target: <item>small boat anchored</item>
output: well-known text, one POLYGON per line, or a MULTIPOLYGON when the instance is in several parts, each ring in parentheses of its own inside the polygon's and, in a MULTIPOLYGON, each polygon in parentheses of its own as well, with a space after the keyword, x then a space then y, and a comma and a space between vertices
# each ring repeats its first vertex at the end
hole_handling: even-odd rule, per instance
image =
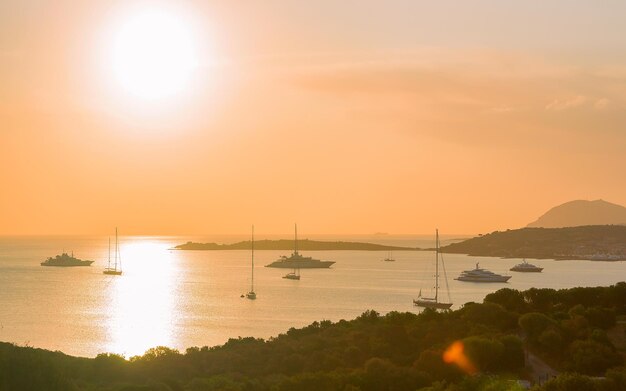
POLYGON ((529 263, 524 259, 523 259, 522 263, 516 265, 511 268, 510 271, 523 272, 540 272, 544 269, 542 268, 537 266, 529 263))
POLYGON ((299 268, 295 268, 293 271, 283 276, 282 278, 287 279, 296 280, 300 280, 300 270, 299 268))
POLYGON ((423 297, 420 289, 418 297, 412 301, 415 306, 434 309, 449 309, 452 305, 447 279, 447 275, 445 271, 445 265, 439 249, 439 239, 438 230, 436 230, 436 256, 435 263, 436 267, 435 278, 435 293, 434 297, 423 297), (442 269, 444 273, 444 278, 449 302, 439 302, 439 260, 441 260, 442 269))

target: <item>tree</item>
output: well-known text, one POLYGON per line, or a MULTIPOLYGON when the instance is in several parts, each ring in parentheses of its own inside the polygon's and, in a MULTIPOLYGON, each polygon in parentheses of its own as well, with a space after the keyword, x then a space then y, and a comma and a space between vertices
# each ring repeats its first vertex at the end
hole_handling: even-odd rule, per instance
POLYGON ((556 322, 545 315, 541 313, 533 312, 524 315, 519 318, 519 324, 522 329, 529 339, 533 342, 537 342, 539 337, 546 329, 551 328, 556 329, 558 326, 556 322))
POLYGON ((477 368, 480 372, 494 372, 502 369, 502 357, 505 349, 503 344, 498 341, 481 337, 473 336, 463 340, 466 354, 470 360, 477 368))
POLYGON ((557 293, 554 289, 542 288, 531 288, 523 293, 526 302, 528 303, 532 310, 539 311, 550 311, 553 305, 556 300, 557 293))
POLYGON ((501 305, 501 306, 510 311, 514 311, 520 313, 526 312, 529 305, 525 302, 523 294, 520 291, 508 288, 503 288, 495 292, 489 294, 485 297, 484 302, 487 302, 501 305))
POLYGON ((600 391, 597 380, 595 381, 586 376, 578 374, 566 373, 560 375, 557 377, 549 380, 540 387, 533 388, 533 391, 600 391))
POLYGON ((463 319, 469 322, 492 327, 496 327, 500 330, 509 330, 515 327, 517 320, 516 315, 505 310, 501 305, 492 303, 485 303, 483 304, 477 304, 465 305, 461 311, 462 320, 463 319))
POLYGON ((523 343, 519 337, 512 335, 507 335, 500 338, 500 341, 505 349, 500 360, 500 365, 503 370, 513 371, 524 367, 525 361, 523 343))
POLYGON ((573 342, 568 349, 568 353, 570 370, 580 373, 597 376, 601 376, 608 368, 622 364, 622 358, 614 349, 606 345, 590 340, 583 341, 579 340, 573 342))

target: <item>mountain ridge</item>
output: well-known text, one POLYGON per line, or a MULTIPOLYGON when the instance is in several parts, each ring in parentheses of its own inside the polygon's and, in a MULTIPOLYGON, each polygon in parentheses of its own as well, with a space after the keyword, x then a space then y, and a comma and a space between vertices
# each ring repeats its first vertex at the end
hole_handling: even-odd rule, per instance
POLYGON ((626 207, 599 199, 594 201, 584 200, 576 200, 567 202, 552 208, 542 215, 536 220, 527 225, 528 228, 555 228, 572 227, 594 225, 626 225, 626 207))

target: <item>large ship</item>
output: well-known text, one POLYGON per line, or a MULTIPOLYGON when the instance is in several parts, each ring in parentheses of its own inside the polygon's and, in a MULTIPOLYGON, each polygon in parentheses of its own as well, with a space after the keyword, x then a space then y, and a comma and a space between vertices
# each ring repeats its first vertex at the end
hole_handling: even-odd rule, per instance
POLYGON ((484 283, 493 282, 506 282, 512 277, 505 275, 500 275, 479 267, 479 263, 476 263, 476 268, 472 270, 464 271, 455 279, 459 281, 476 282, 486 282, 484 283))
POLYGON ((69 267, 78 266, 89 266, 95 261, 87 260, 81 260, 73 256, 66 253, 63 253, 54 257, 50 257, 43 262, 41 262, 41 266, 69 267))
POLYGON ((309 268, 328 268, 336 262, 332 261, 323 261, 309 257, 305 257, 298 253, 297 240, 297 226, 296 224, 295 229, 294 252, 288 257, 286 256, 282 256, 277 260, 265 266, 267 267, 284 268, 294 269, 309 268))
POLYGON ((516 265, 510 269, 511 271, 522 272, 540 272, 544 269, 542 268, 537 266, 529 263, 524 259, 522 263, 516 265))

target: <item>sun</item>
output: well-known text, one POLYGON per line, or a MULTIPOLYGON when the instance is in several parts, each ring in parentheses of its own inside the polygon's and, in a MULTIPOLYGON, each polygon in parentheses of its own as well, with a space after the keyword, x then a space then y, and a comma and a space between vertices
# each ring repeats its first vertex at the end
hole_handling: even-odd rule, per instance
POLYGON ((157 8, 137 10, 121 21, 113 34, 111 58, 115 82, 131 95, 147 100, 158 100, 175 95, 189 85, 193 74, 198 64, 196 42, 193 29, 184 14, 175 9, 157 8))

